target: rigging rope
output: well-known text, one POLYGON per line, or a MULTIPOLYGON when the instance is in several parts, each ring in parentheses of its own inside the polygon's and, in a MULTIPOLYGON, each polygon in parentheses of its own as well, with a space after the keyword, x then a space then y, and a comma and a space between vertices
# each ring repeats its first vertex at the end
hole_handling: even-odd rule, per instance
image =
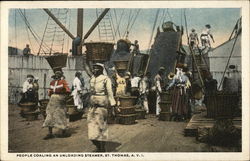
MULTIPOLYGON (((38 45, 40 44, 39 41, 40 40, 41 41, 40 37, 38 35, 34 30, 30 24, 27 19, 22 12, 20 8, 18 11, 24 21, 28 28, 31 33, 35 39, 38 45)), ((48 48, 49 48, 47 44, 44 43, 43 47, 48 48)), ((44 51, 43 48, 42 50, 44 51)))
POLYGON ((168 9, 167 8, 167 13, 169 17, 171 22, 172 22, 172 19, 171 14, 170 14, 168 9))
POLYGON ((151 53, 150 55, 149 53, 151 47, 150 47, 152 40, 154 32, 158 18, 160 9, 158 9, 156 13, 155 20, 153 26, 152 32, 150 37, 150 41, 149 41, 147 53, 149 56, 146 67, 144 73, 145 74, 146 74, 149 64, 149 62, 151 57, 151 53))
MULTIPOLYGON (((69 14, 68 19, 69 17, 68 24, 68 28, 70 31, 70 27, 71 15, 71 10, 69 10, 69 14)), ((69 51, 69 37, 67 37, 67 44, 66 47, 68 53, 69 51)))
POLYGON ((238 38, 239 33, 237 33, 232 47, 229 58, 228 59, 225 69, 223 73, 223 75, 219 86, 218 88, 219 90, 224 80, 226 71, 228 67, 230 60, 232 56, 235 45, 238 38))
MULTIPOLYGON (((17 31, 16 18, 17 17, 16 9, 15 9, 15 44, 16 46, 15 47, 16 47, 16 50, 17 50, 17 32, 16 32, 17 31)), ((17 51, 16 52, 17 52, 17 51)))
MULTIPOLYGON (((26 25, 26 30, 29 43, 31 47, 31 51, 34 51, 32 45, 32 43, 31 43, 29 34, 27 26, 26 25)), ((24 14, 26 17, 26 13, 24 8, 24 14)))
POLYGON ((40 51, 42 46, 45 35, 45 34, 48 24, 50 17, 48 15, 48 18, 44 31, 40 45, 38 52, 37 56, 38 55, 40 55, 40 51))
MULTIPOLYGON (((113 9, 115 17, 117 28, 118 33, 119 37, 120 40, 121 37, 119 29, 117 16, 116 9, 113 9)), ((117 35, 115 29, 114 27, 115 35, 117 35)))
MULTIPOLYGON (((121 16, 118 23, 117 28, 115 32, 116 33, 118 31, 120 34, 120 31, 119 27, 121 23, 122 18, 124 14, 123 14, 125 10, 124 8, 121 14, 121 16)), ((121 36, 119 33, 120 39, 121 37, 121 36)))
POLYGON ((131 20, 130 21, 131 18, 132 10, 131 8, 129 14, 128 18, 128 22, 127 26, 123 35, 123 38, 125 38, 126 32, 128 35, 128 30, 131 20))
POLYGON ((142 9, 138 9, 138 10, 131 25, 129 29, 129 31, 131 31, 133 26, 134 25, 137 18, 141 10, 142 9))

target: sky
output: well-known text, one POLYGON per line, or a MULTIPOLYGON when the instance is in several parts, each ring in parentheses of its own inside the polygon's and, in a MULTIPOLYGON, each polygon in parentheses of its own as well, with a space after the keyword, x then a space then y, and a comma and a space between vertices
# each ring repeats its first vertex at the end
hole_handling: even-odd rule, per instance
MULTIPOLYGON (((124 8, 114 9, 115 8, 109 10, 110 17, 112 17, 113 26, 113 30, 115 30, 119 27, 120 37, 117 31, 115 42, 116 41, 123 37, 129 24, 130 28, 128 38, 131 41, 138 40, 140 45, 140 50, 147 50, 153 43, 153 38, 150 44, 150 37, 153 31, 153 35, 154 37, 157 30, 153 30, 154 23, 157 17, 156 26, 161 28, 162 22, 171 21, 178 25, 183 25, 185 29, 184 13, 184 9, 186 14, 188 32, 190 32, 192 28, 196 29, 196 32, 200 35, 206 24, 210 24, 212 28, 211 29, 216 43, 212 43, 212 47, 215 47, 228 40, 236 22, 241 15, 241 8, 186 8, 188 9, 177 8, 145 9, 134 9, 124 8), (159 12, 158 17, 155 15, 159 12)), ((22 49, 24 48, 26 44, 30 44, 32 53, 37 54, 45 29, 46 24, 49 16, 41 9, 9 9, 9 46, 16 47, 22 49), (21 14, 25 14, 30 25, 38 36, 40 40, 36 41, 32 34, 29 31, 21 15, 21 14)), ((67 14, 58 14, 58 9, 53 9, 52 12, 61 20, 69 31, 74 35, 76 35, 77 25, 76 26, 77 13, 77 9, 60 9, 60 13, 67 12, 67 14)), ((83 34, 85 34, 97 18, 96 13, 96 9, 84 9, 83 26, 83 34)), ((68 52, 71 48, 72 39, 65 35, 62 49, 62 42, 54 41, 53 47, 53 51, 59 51, 68 52)), ((56 26, 52 20, 48 20, 49 24, 47 27, 47 31, 45 35, 44 41, 48 47, 51 47, 51 35, 53 38, 53 32, 49 32, 48 26, 56 26)), ((94 41, 99 41, 98 28, 97 27, 85 42, 94 41)), ((54 37, 63 40, 63 32, 58 32, 59 34, 54 37), (62 35, 62 39, 58 37, 62 35)), ((186 31, 183 36, 183 44, 186 44, 186 31)))

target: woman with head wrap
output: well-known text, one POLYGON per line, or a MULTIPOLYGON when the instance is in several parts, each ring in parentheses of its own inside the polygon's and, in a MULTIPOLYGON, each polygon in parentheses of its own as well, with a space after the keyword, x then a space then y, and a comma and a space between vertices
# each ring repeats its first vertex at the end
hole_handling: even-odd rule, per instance
POLYGON ((187 89, 189 89, 191 85, 188 77, 185 73, 187 72, 187 68, 184 68, 183 64, 177 64, 176 67, 176 73, 172 80, 172 82, 168 85, 167 90, 168 90, 173 87, 174 87, 173 93, 172 96, 172 103, 171 108, 172 106, 172 112, 176 119, 181 120, 183 120, 187 118, 188 114, 188 94, 187 89), (182 70, 185 69, 184 71, 182 70))
POLYGON ((103 72, 104 68, 102 64, 97 63, 93 65, 93 75, 91 79, 90 80, 90 91, 91 89, 90 106, 89 111, 87 116, 88 130, 88 136, 89 138, 96 147, 96 151, 99 152, 105 152, 105 142, 108 138, 108 134, 107 121, 108 112, 107 108, 111 106, 115 106, 116 102, 113 95, 112 87, 110 78, 106 75, 103 74, 103 72))
POLYGON ((60 79, 63 77, 63 73, 60 71, 56 71, 54 76, 54 80, 50 82, 50 88, 48 92, 48 94, 50 97, 50 99, 46 109, 46 113, 47 115, 43 125, 43 127, 48 127, 49 131, 48 135, 44 137, 45 141, 47 139, 53 138, 55 136, 51 133, 53 128, 58 128, 62 130, 62 137, 67 137, 71 135, 66 133, 67 126, 66 109, 66 96, 69 95, 70 91, 68 84, 65 79, 60 79))

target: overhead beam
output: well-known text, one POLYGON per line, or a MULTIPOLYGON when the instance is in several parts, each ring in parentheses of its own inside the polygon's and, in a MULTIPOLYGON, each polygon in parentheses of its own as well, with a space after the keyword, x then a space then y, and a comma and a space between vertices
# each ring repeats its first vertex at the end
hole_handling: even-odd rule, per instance
MULTIPOLYGON (((82 40, 83 32, 83 9, 77 9, 77 36, 81 38, 79 39, 82 40)), ((80 44, 77 48, 77 55, 81 55, 82 53, 82 43, 80 43, 80 44)))
POLYGON ((52 14, 54 13, 52 13, 47 9, 43 9, 56 23, 57 24, 61 27, 63 31, 65 31, 68 36, 73 39, 75 39, 75 38, 65 26, 52 14))
POLYGON ((83 41, 89 37, 89 36, 93 31, 99 23, 107 13, 110 9, 111 8, 106 8, 97 19, 88 31, 85 35, 83 41))

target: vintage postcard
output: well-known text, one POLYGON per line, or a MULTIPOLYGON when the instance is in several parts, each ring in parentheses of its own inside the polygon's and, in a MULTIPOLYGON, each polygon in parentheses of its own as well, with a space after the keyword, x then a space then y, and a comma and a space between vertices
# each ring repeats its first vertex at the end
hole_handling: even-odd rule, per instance
POLYGON ((46 1, 8 2, 1 2, 1 160, 139 160, 249 160, 249 155, 249 1, 92 1, 46 1))

